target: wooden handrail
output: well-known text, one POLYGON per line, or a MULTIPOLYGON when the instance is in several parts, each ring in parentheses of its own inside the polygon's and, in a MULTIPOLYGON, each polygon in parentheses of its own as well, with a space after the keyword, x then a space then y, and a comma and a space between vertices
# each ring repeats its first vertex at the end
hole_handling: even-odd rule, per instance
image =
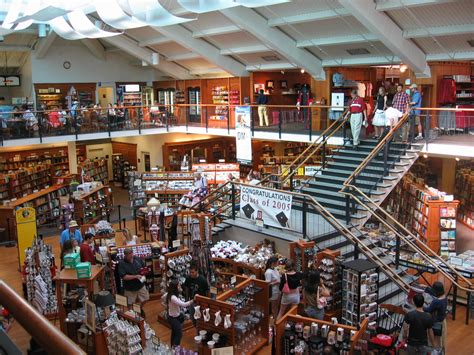
POLYGON ((0 303, 11 313, 14 318, 41 346, 49 354, 56 354, 61 355, 66 354, 70 355, 81 354, 86 354, 83 350, 57 328, 54 326, 25 300, 21 297, 5 282, 0 279, 0 303))

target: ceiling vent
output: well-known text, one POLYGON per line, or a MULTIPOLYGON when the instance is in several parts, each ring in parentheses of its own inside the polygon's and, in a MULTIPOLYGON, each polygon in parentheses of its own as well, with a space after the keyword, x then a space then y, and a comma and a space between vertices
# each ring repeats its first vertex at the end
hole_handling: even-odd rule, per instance
POLYGON ((474 39, 470 40, 467 41, 470 46, 473 47, 474 47, 474 39))
POLYGON ((351 55, 362 55, 371 53, 366 49, 364 48, 355 48, 353 49, 348 49, 347 52, 351 55))
POLYGON ((267 56, 262 56, 262 58, 264 61, 271 62, 280 61, 280 58, 278 56, 274 55, 269 55, 267 56))

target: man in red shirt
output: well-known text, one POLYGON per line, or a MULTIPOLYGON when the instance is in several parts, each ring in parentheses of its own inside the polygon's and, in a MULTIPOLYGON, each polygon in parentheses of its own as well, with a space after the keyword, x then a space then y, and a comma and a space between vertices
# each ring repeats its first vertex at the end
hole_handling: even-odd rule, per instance
POLYGON ((94 253, 92 249, 93 239, 93 235, 90 233, 86 233, 84 237, 84 240, 80 247, 80 254, 81 262, 91 262, 92 266, 96 264, 95 257, 94 253))
POLYGON ((363 122, 367 122, 367 110, 366 105, 364 101, 358 94, 358 90, 352 90, 351 95, 352 99, 349 104, 350 123, 353 139, 353 143, 354 149, 358 149, 360 133, 363 122))

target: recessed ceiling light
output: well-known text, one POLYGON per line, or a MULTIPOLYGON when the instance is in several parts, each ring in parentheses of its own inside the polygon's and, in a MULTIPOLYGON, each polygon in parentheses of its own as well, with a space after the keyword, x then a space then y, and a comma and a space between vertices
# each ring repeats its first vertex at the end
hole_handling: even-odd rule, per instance
POLYGON ((303 69, 301 69, 301 73, 304 74, 305 72, 305 70, 303 69))
POLYGON ((268 62, 279 61, 280 61, 280 58, 278 56, 274 55, 269 55, 267 56, 262 56, 262 59, 268 62))
POLYGON ((370 52, 365 48, 356 48, 352 49, 348 49, 347 52, 351 55, 357 55, 370 54, 370 52))

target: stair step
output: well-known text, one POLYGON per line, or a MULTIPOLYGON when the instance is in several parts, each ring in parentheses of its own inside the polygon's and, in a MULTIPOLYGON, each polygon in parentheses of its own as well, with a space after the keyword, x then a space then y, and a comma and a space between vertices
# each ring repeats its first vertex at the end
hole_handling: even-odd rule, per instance
MULTIPOLYGON (((351 172, 355 171, 359 164, 356 164, 337 162, 332 161, 328 163, 327 168, 329 169, 334 167, 335 168, 342 170, 347 170, 351 172)), ((369 164, 364 170, 364 172, 372 171, 375 173, 382 173, 384 169, 383 167, 372 166, 369 164)), ((391 169, 389 169, 389 172, 394 174, 403 172, 403 170, 391 169)))
MULTIPOLYGON (((342 188, 342 184, 347 180, 347 177, 334 176, 322 174, 317 176, 308 182, 310 184, 318 184, 321 182, 331 183, 342 188)), ((393 185, 389 184, 379 183, 375 184, 375 182, 368 179, 371 178, 366 176, 362 175, 357 177, 356 182, 358 187, 365 187, 369 189, 373 188, 376 186, 379 188, 389 188, 393 185)))

